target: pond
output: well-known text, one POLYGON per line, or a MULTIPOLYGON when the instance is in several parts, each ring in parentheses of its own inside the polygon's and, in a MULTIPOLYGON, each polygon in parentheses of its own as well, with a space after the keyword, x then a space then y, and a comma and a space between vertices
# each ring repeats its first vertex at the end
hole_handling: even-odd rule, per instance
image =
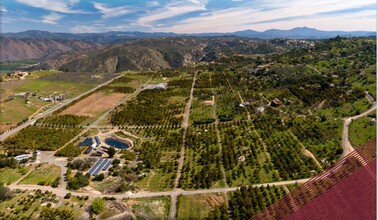
POLYGON ((129 145, 123 142, 113 138, 106 138, 105 141, 105 143, 109 145, 110 146, 114 147, 118 149, 125 149, 129 148, 129 145))

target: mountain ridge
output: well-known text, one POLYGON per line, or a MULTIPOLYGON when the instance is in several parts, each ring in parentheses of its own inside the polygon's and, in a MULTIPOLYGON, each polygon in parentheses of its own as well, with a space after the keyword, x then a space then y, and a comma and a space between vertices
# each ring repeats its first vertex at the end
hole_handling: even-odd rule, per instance
POLYGON ((360 37, 375 36, 377 32, 369 31, 327 31, 306 27, 298 27, 288 30, 274 29, 270 29, 262 32, 249 29, 239 31, 224 33, 214 33, 180 34, 169 32, 151 32, 129 31, 113 31, 98 33, 64 33, 52 32, 37 30, 31 30, 15 33, 4 33, 0 35, 4 37, 21 38, 46 39, 75 40, 92 41, 97 43, 106 44, 116 43, 127 40, 132 40, 144 38, 163 37, 189 36, 198 37, 230 36, 235 36, 262 39, 287 38, 290 39, 325 39, 335 37, 339 35, 346 37, 360 37))

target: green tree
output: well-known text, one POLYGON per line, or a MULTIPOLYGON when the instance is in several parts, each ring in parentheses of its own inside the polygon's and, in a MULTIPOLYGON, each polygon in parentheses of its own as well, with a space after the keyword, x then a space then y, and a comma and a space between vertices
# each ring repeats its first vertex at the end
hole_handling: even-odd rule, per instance
POLYGON ((115 148, 114 147, 110 147, 107 152, 110 158, 112 158, 116 153, 117 152, 115 148))
POLYGON ((95 199, 94 199, 91 205, 91 209, 93 213, 97 214, 101 213, 101 212, 105 207, 105 200, 102 198, 97 198, 95 199))
POLYGON ((2 182, 0 185, 0 201, 4 201, 12 198, 13 196, 13 195, 8 187, 4 186, 4 185, 2 182))

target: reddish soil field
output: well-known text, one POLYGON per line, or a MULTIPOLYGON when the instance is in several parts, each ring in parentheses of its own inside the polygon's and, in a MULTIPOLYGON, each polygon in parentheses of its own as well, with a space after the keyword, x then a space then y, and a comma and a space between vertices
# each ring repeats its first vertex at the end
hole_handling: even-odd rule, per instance
POLYGON ((61 114, 62 116, 63 114, 82 115, 91 117, 95 117, 96 115, 109 109, 122 99, 122 98, 126 96, 128 94, 120 93, 114 93, 109 95, 105 95, 101 93, 95 93, 64 110, 61 114))

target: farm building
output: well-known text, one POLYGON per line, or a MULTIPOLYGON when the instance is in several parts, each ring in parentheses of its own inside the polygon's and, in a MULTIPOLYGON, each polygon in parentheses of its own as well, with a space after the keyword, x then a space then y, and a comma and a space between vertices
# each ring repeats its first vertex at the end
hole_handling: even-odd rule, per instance
POLYGON ((14 158, 19 162, 26 159, 29 159, 29 156, 26 154, 22 154, 24 155, 19 155, 14 158))

